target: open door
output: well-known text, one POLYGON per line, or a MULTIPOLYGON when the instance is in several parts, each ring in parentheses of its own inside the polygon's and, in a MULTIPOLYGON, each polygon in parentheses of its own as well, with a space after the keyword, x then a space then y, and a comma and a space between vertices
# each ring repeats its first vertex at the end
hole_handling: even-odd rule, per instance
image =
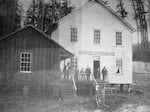
POLYGON ((94 66, 93 64, 94 69, 93 67, 94 72, 94 75, 95 79, 100 79, 100 61, 98 60, 94 60, 93 62, 94 66))

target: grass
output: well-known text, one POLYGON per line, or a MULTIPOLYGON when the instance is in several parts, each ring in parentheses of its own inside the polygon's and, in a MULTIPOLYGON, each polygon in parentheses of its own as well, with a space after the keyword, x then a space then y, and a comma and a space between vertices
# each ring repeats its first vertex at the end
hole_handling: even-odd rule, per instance
POLYGON ((150 84, 149 79, 150 81, 150 74, 134 74, 133 77, 134 84, 133 85, 133 89, 132 93, 125 92, 123 93, 118 93, 118 97, 119 96, 115 102, 111 103, 110 108, 106 108, 98 109, 96 106, 95 99, 94 101, 94 96, 78 96, 74 99, 68 99, 59 101, 48 97, 38 96, 23 96, 19 93, 3 94, 0 94, 0 112, 93 112, 97 110, 100 111, 100 110, 103 112, 121 112, 125 110, 128 110, 128 112, 136 112, 138 109, 146 109, 143 112, 147 112, 150 111, 150 84), (149 109, 149 110, 146 110, 147 109, 149 109))

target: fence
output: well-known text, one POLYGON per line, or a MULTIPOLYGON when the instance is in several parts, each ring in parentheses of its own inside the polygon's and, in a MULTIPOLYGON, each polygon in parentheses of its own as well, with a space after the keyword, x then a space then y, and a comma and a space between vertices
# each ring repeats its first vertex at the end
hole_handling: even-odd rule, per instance
POLYGON ((136 73, 150 73, 150 63, 148 62, 144 62, 137 61, 133 62, 133 72, 136 73))
MULTIPOLYGON (((92 74, 88 75, 90 74, 84 73, 74 73, 74 75, 73 76, 76 82, 79 81, 92 81, 92 74)), ((62 71, 61 76, 62 81, 63 80, 67 80, 65 79, 65 75, 62 71)), ((70 80, 71 82, 72 78, 72 74, 71 72, 68 76, 68 80, 70 80)))
POLYGON ((92 74, 84 73, 75 73, 75 80, 78 81, 92 81, 92 74))

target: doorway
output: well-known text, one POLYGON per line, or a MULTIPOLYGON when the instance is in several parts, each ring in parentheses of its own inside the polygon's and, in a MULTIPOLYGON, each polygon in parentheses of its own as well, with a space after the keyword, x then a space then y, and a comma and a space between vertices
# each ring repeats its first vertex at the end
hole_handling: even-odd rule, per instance
POLYGON ((94 73, 95 80, 96 79, 100 79, 100 60, 95 60, 93 61, 93 65, 94 69, 93 67, 94 73))

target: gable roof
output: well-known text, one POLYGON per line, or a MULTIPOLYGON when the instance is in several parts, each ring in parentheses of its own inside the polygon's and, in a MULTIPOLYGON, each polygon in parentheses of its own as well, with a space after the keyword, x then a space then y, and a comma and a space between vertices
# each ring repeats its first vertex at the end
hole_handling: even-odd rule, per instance
POLYGON ((104 7, 109 11, 119 20, 125 25, 133 32, 135 32, 135 28, 124 19, 120 16, 112 9, 104 4, 105 3, 101 1, 103 0, 95 0, 96 2, 102 5, 104 6, 102 7, 104 7))
POLYGON ((73 15, 77 15, 78 13, 78 12, 82 11, 87 7, 91 6, 92 1, 93 2, 98 4, 102 6, 106 9, 113 15, 117 18, 115 19, 117 19, 123 23, 131 32, 135 32, 137 30, 135 28, 124 19, 118 15, 115 11, 108 6, 106 6, 104 2, 101 0, 92 0, 86 3, 81 7, 77 9, 76 9, 71 13, 64 17, 59 20, 59 24, 60 23, 73 16, 73 15))
POLYGON ((0 41, 5 40, 3 39, 9 38, 13 35, 15 35, 15 34, 28 28, 31 28, 36 31, 42 35, 44 36, 42 37, 46 37, 44 38, 48 39, 59 47, 70 56, 73 56, 73 54, 71 53, 62 46, 55 41, 51 39, 50 38, 49 36, 42 31, 38 29, 32 25, 26 25, 26 26, 15 31, 1 38, 0 37, 0 41))

